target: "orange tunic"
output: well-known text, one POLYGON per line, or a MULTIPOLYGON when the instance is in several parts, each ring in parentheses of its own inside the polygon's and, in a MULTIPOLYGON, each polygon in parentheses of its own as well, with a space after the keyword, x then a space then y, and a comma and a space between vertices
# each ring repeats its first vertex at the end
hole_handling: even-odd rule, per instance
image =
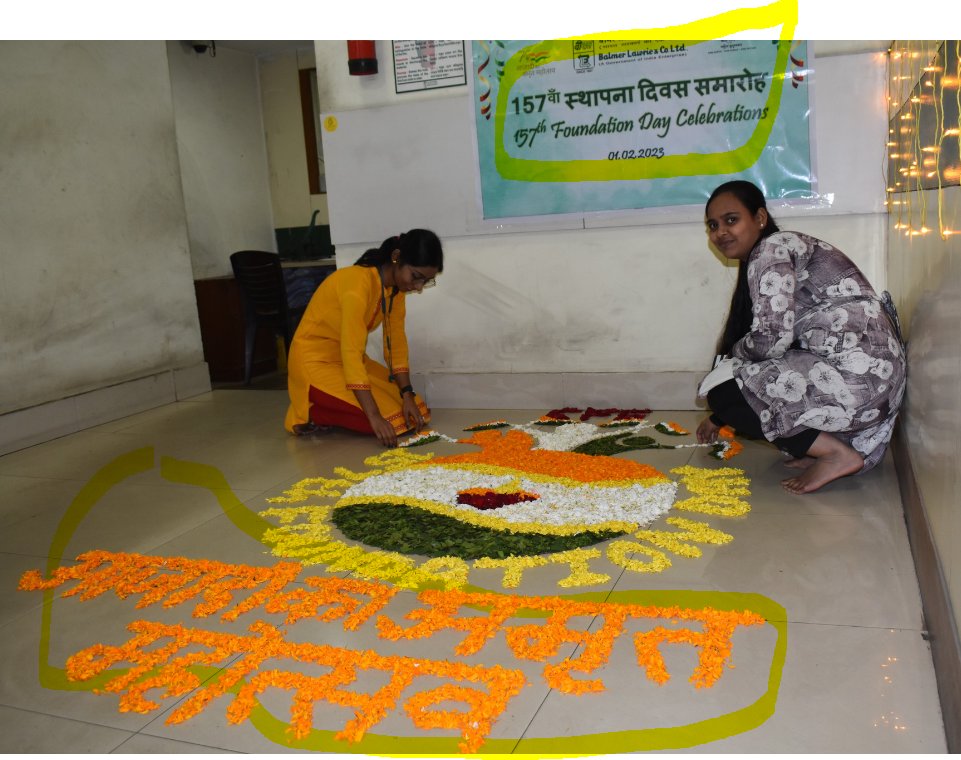
MULTIPOLYGON (((378 268, 353 265, 337 270, 326 278, 312 296, 292 341, 288 358, 288 389, 291 402, 285 420, 286 429, 293 433, 293 426, 305 423, 311 419, 310 387, 360 410, 360 406, 352 389, 366 389, 371 391, 382 415, 399 434, 409 428, 402 415, 402 402, 397 385, 389 379, 388 368, 365 355, 368 335, 385 321, 384 357, 395 373, 408 371, 408 345, 404 327, 406 312, 404 293, 399 292, 391 298, 390 291, 383 289, 378 268)), ((416 402, 426 421, 430 413, 419 397, 416 402)))

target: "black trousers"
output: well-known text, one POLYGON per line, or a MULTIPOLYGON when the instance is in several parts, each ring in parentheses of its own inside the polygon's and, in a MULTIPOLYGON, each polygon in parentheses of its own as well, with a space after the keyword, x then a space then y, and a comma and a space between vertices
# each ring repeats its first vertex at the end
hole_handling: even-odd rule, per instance
MULTIPOLYGON (((740 434, 750 438, 764 438, 759 417, 745 399, 735 380, 730 380, 708 391, 707 400, 712 411, 711 420, 718 425, 729 425, 740 434)), ((821 431, 814 429, 805 429, 800 433, 784 438, 776 438, 771 443, 796 458, 803 458, 821 431)))

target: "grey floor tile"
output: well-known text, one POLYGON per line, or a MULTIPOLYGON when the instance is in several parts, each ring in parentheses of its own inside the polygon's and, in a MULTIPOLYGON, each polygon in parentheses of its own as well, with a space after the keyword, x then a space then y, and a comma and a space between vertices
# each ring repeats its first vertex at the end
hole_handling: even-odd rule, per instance
MULTIPOLYGON (((590 753, 653 749, 704 752, 943 752, 945 748, 930 652, 922 639, 918 593, 891 458, 870 474, 842 480, 803 498, 784 492, 782 455, 765 442, 745 441, 742 453, 727 462, 712 461, 703 448, 634 451, 620 456, 670 473, 675 467, 738 468, 750 479, 750 512, 737 518, 672 510, 649 527, 667 531, 674 516, 704 523, 733 537, 725 545, 696 542, 701 556, 686 557, 662 548, 671 563, 657 572, 640 572, 651 555, 627 553, 615 563, 602 543, 589 566, 597 575, 593 585, 570 588, 561 585, 571 568, 553 563, 526 571, 519 586, 505 587, 503 570, 471 570, 472 590, 550 598, 557 607, 579 600, 623 605, 650 598, 698 607, 735 598, 773 611, 764 625, 738 628, 732 636, 732 659, 713 687, 697 689, 687 680, 698 663, 695 646, 665 643, 659 647, 672 680, 660 686, 649 679, 633 643, 634 635, 652 629, 654 621, 630 623, 597 673, 574 672, 575 679, 600 678, 604 690, 575 696, 548 686, 545 667, 584 654, 578 635, 598 629, 604 616, 582 613, 570 619, 571 636, 541 662, 522 657, 525 626, 547 621, 545 612, 511 619, 467 662, 519 669, 528 681, 491 729, 487 752, 590 753), (780 634, 788 638, 775 702, 770 703, 769 686, 780 634), (724 722, 747 709, 753 724, 724 722), (758 702, 771 709, 759 718, 758 702)), ((196 617, 200 604, 218 602, 218 590, 179 605, 138 607, 142 590, 120 599, 112 590, 91 599, 16 590, 26 570, 46 570, 50 557, 70 566, 79 553, 93 549, 266 568, 279 562, 257 538, 264 524, 256 514, 305 478, 333 478, 337 467, 366 473, 365 459, 384 452, 372 439, 340 431, 304 440, 286 435, 281 426, 288 399, 283 391, 220 389, 191 400, 148 411, 0 458, 0 726, 4 751, 149 753, 354 751, 331 737, 354 713, 347 707, 322 704, 313 711, 316 731, 306 743, 291 742, 284 729, 290 718, 292 691, 270 687, 255 719, 234 726, 226 717, 232 697, 224 695, 184 723, 165 722, 188 695, 167 696, 155 688, 156 710, 120 713, 117 693, 96 693, 62 675, 68 657, 97 644, 117 647, 131 638, 130 622, 143 620, 210 633, 250 636, 249 625, 262 620, 293 641, 432 660, 455 660, 464 632, 441 631, 426 639, 388 641, 374 616, 356 631, 314 616, 286 625, 283 613, 258 608, 227 622, 218 614, 196 617)), ((407 690, 397 707, 372 728, 363 750, 376 754, 456 754, 456 730, 418 730, 401 706, 417 689, 407 690)), ((498 419, 525 425, 548 410, 438 409, 431 427, 453 438, 467 439, 466 426, 498 419)), ((400 626, 413 625, 423 604, 411 591, 402 591, 378 615, 400 626)), ((651 413, 648 422, 675 421, 692 435, 672 439, 643 430, 662 443, 691 443, 702 412, 668 410, 651 413)), ((295 601, 327 567, 308 565, 285 591, 295 601)), ((465 444, 444 442, 411 451, 438 457, 478 450, 465 444)), ((269 666, 319 676, 317 668, 275 658, 269 666)), ((374 674, 360 676, 356 689, 378 687, 374 674)), ((253 592, 234 589, 231 604, 253 592)), ((308 498, 304 504, 330 504, 332 499, 308 498)), ((473 607, 458 614, 483 615, 473 607)))

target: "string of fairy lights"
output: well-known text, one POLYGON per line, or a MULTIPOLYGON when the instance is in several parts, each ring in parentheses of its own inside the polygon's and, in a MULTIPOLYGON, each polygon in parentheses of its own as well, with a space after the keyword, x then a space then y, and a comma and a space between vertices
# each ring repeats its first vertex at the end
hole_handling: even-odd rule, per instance
POLYGON ((943 240, 961 232, 946 225, 944 211, 944 187, 961 184, 961 40, 948 41, 896 41, 889 50, 888 102, 889 110, 888 170, 887 205, 889 213, 898 215, 894 228, 907 236, 926 235, 933 231, 927 224, 929 190, 936 190, 938 232, 943 240))

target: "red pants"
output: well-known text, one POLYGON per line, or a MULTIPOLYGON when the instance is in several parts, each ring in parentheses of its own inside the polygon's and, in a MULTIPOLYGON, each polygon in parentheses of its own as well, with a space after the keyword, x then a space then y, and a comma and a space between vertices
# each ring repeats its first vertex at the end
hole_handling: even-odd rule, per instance
MULTIPOLYGON (((366 415, 359 406, 355 406, 311 386, 309 391, 310 409, 310 418, 314 424, 322 426, 335 426, 366 434, 373 435, 374 431, 369 422, 366 415)), ((410 428, 402 413, 386 419, 398 434, 407 432, 410 428)), ((429 411, 419 397, 416 399, 419 410, 428 423, 430 418, 429 411)))

